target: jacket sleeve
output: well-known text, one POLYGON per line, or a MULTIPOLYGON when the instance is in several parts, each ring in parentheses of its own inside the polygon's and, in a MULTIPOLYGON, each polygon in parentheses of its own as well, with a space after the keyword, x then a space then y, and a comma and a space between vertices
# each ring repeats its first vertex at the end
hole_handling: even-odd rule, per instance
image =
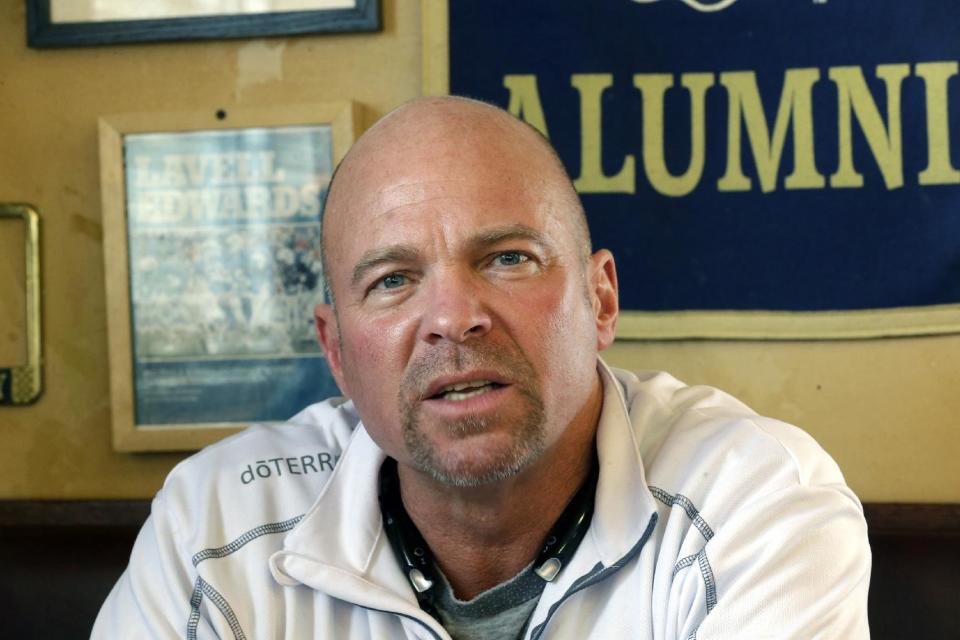
POLYGON ((844 484, 807 486, 802 484, 760 496, 744 505, 717 529, 674 588, 685 595, 680 637, 704 640, 733 638, 868 639, 867 598, 871 566, 871 557, 862 510, 858 500, 844 484))
POLYGON ((191 598, 194 591, 197 576, 188 554, 183 552, 177 541, 178 532, 172 514, 167 510, 162 490, 153 501, 151 514, 140 531, 134 545, 128 566, 110 593, 99 613, 94 625, 91 638, 97 640, 133 638, 154 639, 185 638, 191 611, 191 598))

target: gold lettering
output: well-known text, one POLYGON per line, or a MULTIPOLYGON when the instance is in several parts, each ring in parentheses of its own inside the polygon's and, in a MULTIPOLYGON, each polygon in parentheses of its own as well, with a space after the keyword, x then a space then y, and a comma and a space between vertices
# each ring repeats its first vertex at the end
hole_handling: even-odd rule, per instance
POLYGON ((681 83, 691 95, 691 143, 690 162, 685 172, 679 176, 671 175, 666 165, 664 150, 664 97, 666 90, 674 85, 673 75, 669 74, 638 74, 634 76, 634 85, 641 91, 643 98, 643 160, 646 174, 654 189, 664 195, 676 197, 687 195, 695 189, 702 176, 705 160, 705 95, 708 88, 714 84, 714 75, 710 73, 690 73, 681 75, 681 83))
POLYGON ((604 90, 613 84, 612 74, 574 74, 571 78, 571 84, 580 92, 581 114, 581 168, 580 175, 574 182, 575 188, 582 193, 635 193, 636 188, 634 155, 630 154, 625 155, 622 167, 616 175, 608 176, 603 173, 602 164, 602 126, 601 97, 604 90))
POLYGON ((837 85, 838 101, 839 167, 829 180, 832 187, 863 187, 863 176, 854 168, 852 148, 852 120, 855 115, 883 177, 887 190, 903 186, 902 132, 901 115, 901 86, 903 79, 909 75, 909 64, 891 64, 877 66, 876 75, 885 81, 887 98, 887 127, 885 125, 870 91, 866 84, 861 67, 851 66, 830 68, 829 76, 837 85))
POLYGON ((6 398, 4 395, 4 387, 6 383, 9 374, 5 371, 0 371, 0 403, 6 402, 6 398))
POLYGON ((783 87, 771 137, 757 85, 755 72, 750 71, 721 73, 720 82, 727 88, 729 99, 727 165, 726 172, 717 183, 719 191, 748 191, 751 187, 751 181, 743 172, 741 164, 741 120, 745 123, 762 191, 767 194, 775 189, 788 125, 792 120, 794 159, 793 171, 785 180, 785 189, 797 189, 824 188, 825 178, 816 170, 813 141, 812 86, 821 77, 817 68, 786 69, 783 87))
POLYGON ((960 172, 953 167, 950 156, 950 138, 948 114, 947 85, 950 78, 958 74, 958 62, 937 62, 916 64, 915 71, 917 76, 923 78, 926 89, 927 132, 928 144, 928 165, 919 175, 919 184, 924 185, 949 184, 960 183, 960 172))
POLYGON ((514 116, 523 120, 541 132, 544 136, 549 138, 548 131, 539 95, 536 75, 504 75, 503 86, 510 91, 508 110, 514 116))

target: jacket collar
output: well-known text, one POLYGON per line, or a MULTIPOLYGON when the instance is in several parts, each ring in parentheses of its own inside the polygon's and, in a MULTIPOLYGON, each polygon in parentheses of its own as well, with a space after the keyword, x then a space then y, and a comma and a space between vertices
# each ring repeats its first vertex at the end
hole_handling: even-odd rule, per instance
MULTIPOLYGON (((312 570, 322 565, 343 574, 352 574, 390 589, 404 592, 405 581, 395 561, 375 563, 390 552, 385 540, 378 500, 378 473, 385 456, 360 423, 342 454, 339 462, 314 504, 285 538, 283 549, 270 558, 271 571, 280 582, 286 584, 302 583, 327 591, 330 584, 319 584, 312 570)), ((416 600, 410 590, 411 601, 416 600)))
MULTIPOLYGON (((387 608, 381 599, 398 596, 412 617, 419 611, 413 591, 401 571, 383 531, 378 500, 378 474, 385 455, 360 424, 357 428, 331 477, 315 503, 285 539, 283 549, 270 558, 270 569, 279 583, 287 585, 304 584, 346 600, 357 602, 359 593, 370 602, 360 603, 371 608, 397 610, 397 601, 387 608)), ((615 374, 602 360, 598 360, 598 370, 603 386, 603 402, 596 439, 600 468, 593 521, 572 562, 547 589, 566 591, 578 577, 596 568, 598 562, 607 568, 625 557, 641 540, 656 509, 653 497, 647 489, 636 436, 632 427, 622 386, 615 374)))
POLYGON ((335 470, 314 504, 285 538, 283 548, 269 558, 269 568, 275 579, 283 586, 304 585, 333 597, 374 610, 394 612, 422 623, 438 638, 448 637, 439 624, 420 609, 411 586, 403 574, 384 535, 378 499, 378 474, 385 455, 360 424, 343 452, 335 470))
POLYGON ((602 360, 598 360, 598 369, 603 385, 603 404, 597 430, 596 443, 600 468, 594 517, 588 537, 592 537, 596 543, 599 560, 606 566, 614 564, 631 551, 644 534, 651 518, 657 511, 657 505, 647 486, 639 445, 643 425, 633 426, 622 385, 615 372, 602 360))

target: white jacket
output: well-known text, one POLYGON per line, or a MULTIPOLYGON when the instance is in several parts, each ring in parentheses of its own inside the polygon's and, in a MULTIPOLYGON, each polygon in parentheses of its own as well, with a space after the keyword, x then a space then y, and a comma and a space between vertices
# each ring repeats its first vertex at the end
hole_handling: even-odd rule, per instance
MULTIPOLYGON (((600 470, 593 521, 573 559, 544 590, 527 631, 526 638, 572 639, 669 638, 869 638, 866 610, 871 558, 861 506, 832 460, 809 436, 792 426, 759 416, 730 396, 709 387, 688 387, 665 373, 630 374, 601 365, 605 399, 596 437, 600 470)), ((384 454, 369 437, 349 402, 328 401, 311 406, 285 425, 254 427, 200 452, 175 468, 153 502, 152 514, 136 541, 129 566, 105 602, 93 630, 93 638, 214 638, 447 639, 444 629, 420 609, 383 533, 377 497, 377 476, 384 454)))

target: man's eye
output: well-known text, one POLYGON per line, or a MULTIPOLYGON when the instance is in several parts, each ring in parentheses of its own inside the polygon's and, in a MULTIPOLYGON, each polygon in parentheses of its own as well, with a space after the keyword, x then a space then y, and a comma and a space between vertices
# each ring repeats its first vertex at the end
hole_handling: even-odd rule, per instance
POLYGON ((519 252, 513 251, 509 251, 498 254, 493 261, 499 266, 513 266, 518 265, 529 260, 529 258, 519 252))
POLYGON ((401 274, 394 273, 386 276, 378 281, 375 288, 384 289, 393 289, 402 286, 407 283, 407 277, 401 274))

